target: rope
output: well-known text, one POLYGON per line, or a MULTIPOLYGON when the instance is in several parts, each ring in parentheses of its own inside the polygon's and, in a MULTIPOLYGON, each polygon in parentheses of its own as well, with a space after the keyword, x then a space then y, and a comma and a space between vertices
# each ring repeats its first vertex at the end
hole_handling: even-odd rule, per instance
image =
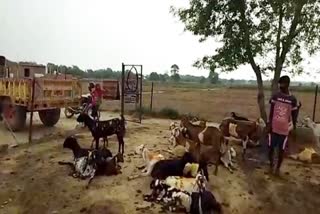
POLYGON ((6 124, 6 125, 8 128, 11 134, 16 142, 16 144, 19 144, 19 142, 16 137, 10 125, 4 116, 2 114, 3 119, 6 124))

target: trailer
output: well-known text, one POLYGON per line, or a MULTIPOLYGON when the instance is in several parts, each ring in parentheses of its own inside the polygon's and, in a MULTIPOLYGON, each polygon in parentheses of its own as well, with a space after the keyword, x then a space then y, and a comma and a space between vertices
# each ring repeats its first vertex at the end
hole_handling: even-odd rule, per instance
POLYGON ((5 126, 13 131, 17 131, 21 130, 25 127, 27 115, 27 112, 37 112, 42 123, 46 126, 54 126, 59 121, 60 117, 61 108, 79 105, 82 92, 81 84, 79 80, 68 75, 68 76, 61 74, 54 75, 45 73, 45 66, 22 63, 10 63, 2 57, 0 57, 0 107, 4 121, 6 121, 5 126))

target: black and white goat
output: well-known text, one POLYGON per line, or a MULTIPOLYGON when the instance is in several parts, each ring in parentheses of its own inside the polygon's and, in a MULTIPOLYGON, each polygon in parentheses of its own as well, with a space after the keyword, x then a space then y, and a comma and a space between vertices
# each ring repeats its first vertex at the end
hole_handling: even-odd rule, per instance
POLYGON ((168 204, 167 208, 171 211, 185 210, 186 213, 197 214, 203 214, 222 213, 222 209, 220 204, 219 204, 214 196, 210 191, 206 190, 190 193, 184 191, 180 191, 176 189, 172 189, 170 195, 171 193, 171 197, 166 198, 167 202, 166 203, 168 204))
POLYGON ((112 175, 116 175, 121 173, 121 168, 119 164, 117 164, 121 162, 123 163, 124 162, 123 155, 122 153, 118 153, 118 154, 112 157, 106 157, 104 152, 101 152, 104 150, 94 150, 89 154, 88 161, 88 165, 92 165, 95 170, 93 174, 90 178, 88 183, 88 187, 90 184, 96 176, 103 175, 109 176, 112 175))
POLYGON ((204 176, 199 172, 195 178, 188 178, 173 176, 168 177, 164 180, 156 179, 151 182, 150 187, 152 191, 151 195, 145 195, 144 198, 145 200, 151 202, 160 202, 164 205, 164 209, 172 211, 178 211, 183 210, 189 213, 194 214, 221 213, 221 206, 216 200, 212 193, 206 189, 206 181, 204 176))
POLYGON ((97 175, 116 175, 120 173, 121 167, 117 164, 120 162, 124 162, 122 153, 119 153, 113 157, 111 152, 107 148, 103 148, 99 150, 95 150, 85 149, 81 148, 76 138, 71 136, 66 138, 62 147, 70 149, 73 151, 74 159, 74 163, 68 162, 59 162, 59 164, 66 165, 70 165, 73 169, 73 176, 79 178, 84 179, 89 178, 88 186, 97 175))
POLYGON ((78 117, 76 122, 83 123, 89 128, 93 137, 94 138, 92 144, 95 140, 96 144, 96 149, 100 148, 99 147, 99 139, 103 137, 104 143, 104 148, 106 140, 108 146, 108 142, 107 137, 113 135, 117 135, 118 143, 119 143, 118 152, 120 152, 120 149, 123 155, 124 151, 124 140, 123 140, 125 133, 125 120, 123 116, 121 114, 121 119, 117 118, 112 119, 110 120, 100 121, 96 121, 93 119, 87 114, 81 113, 78 117))

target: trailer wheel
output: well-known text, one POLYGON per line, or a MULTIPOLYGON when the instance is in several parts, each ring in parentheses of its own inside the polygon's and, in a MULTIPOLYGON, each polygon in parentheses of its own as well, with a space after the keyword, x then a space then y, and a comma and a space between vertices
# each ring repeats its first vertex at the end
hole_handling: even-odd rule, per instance
POLYGON ((60 117, 60 112, 61 112, 60 108, 58 108, 54 109, 42 110, 38 112, 41 122, 46 126, 52 127, 53 126, 59 121, 60 117))
POLYGON ((6 100, 2 103, 3 111, 4 122, 7 129, 10 130, 10 129, 15 132, 15 131, 19 131, 23 129, 25 127, 26 121, 26 107, 12 104, 9 100, 6 100))

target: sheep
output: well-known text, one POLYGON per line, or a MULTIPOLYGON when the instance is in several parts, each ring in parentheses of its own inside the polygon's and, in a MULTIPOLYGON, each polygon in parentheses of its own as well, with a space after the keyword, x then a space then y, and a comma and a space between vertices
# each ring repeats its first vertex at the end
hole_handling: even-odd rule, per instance
POLYGON ((235 112, 231 112, 231 117, 235 119, 236 120, 249 121, 249 119, 248 118, 237 115, 235 112))
POLYGON ((143 168, 142 175, 143 176, 148 176, 150 175, 153 168, 156 163, 161 160, 164 160, 164 156, 161 154, 159 154, 149 151, 148 148, 146 148, 144 144, 141 144, 141 145, 137 147, 135 152, 140 155, 141 155, 145 163, 146 161, 146 166, 144 170, 143 168))
POLYGON ((164 179, 168 177, 169 176, 183 176, 183 172, 184 168, 187 163, 191 163, 195 162, 191 154, 187 152, 186 152, 181 159, 163 160, 158 161, 154 166, 151 172, 151 176, 156 179, 164 179))
POLYGON ((316 145, 320 148, 320 141, 319 143, 320 137, 320 124, 317 124, 313 121, 312 121, 310 117, 306 116, 302 121, 303 124, 307 127, 312 129, 313 133, 313 134, 315 138, 316 145))
POLYGON ((115 134, 117 135, 119 147, 118 148, 118 152, 120 152, 120 148, 123 155, 124 151, 124 142, 123 138, 125 134, 125 120, 123 116, 121 114, 121 119, 117 118, 111 119, 112 120, 100 121, 96 121, 91 118, 88 114, 82 113, 77 117, 77 122, 80 122, 85 124, 89 129, 94 139, 92 140, 96 142, 96 149, 100 148, 99 147, 99 139, 102 138, 104 139, 104 148, 105 146, 105 141, 107 140, 107 136, 110 136, 115 134))
POLYGON ((223 119, 219 127, 224 137, 227 141, 231 139, 229 138, 233 138, 240 139, 242 142, 243 152, 242 156, 244 160, 245 156, 247 145, 249 141, 254 143, 257 144, 260 137, 262 136, 264 129, 266 126, 265 122, 260 117, 256 122, 246 121, 242 121, 236 120, 232 118, 227 118, 223 119))

